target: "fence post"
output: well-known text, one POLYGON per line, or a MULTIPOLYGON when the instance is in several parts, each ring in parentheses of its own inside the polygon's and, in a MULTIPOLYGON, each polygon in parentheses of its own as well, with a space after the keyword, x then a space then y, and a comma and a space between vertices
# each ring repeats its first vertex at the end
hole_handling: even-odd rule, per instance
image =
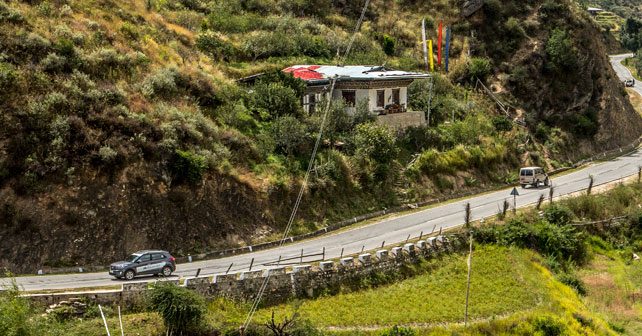
POLYGON ((233 265, 233 264, 232 262, 226 271, 225 274, 227 275, 231 269, 233 265))
POLYGON ((254 261, 254 257, 253 259, 252 257, 251 262, 249 266, 249 270, 247 271, 251 271, 254 261))
POLYGON ((322 261, 325 261, 325 252, 326 248, 324 247, 323 246, 322 255, 322 261))
POLYGON ((344 250, 344 248, 341 249, 340 258, 344 257, 343 256, 344 250))
POLYGON ((300 263, 304 262, 303 261, 304 251, 305 250, 301 249, 300 259, 300 263))

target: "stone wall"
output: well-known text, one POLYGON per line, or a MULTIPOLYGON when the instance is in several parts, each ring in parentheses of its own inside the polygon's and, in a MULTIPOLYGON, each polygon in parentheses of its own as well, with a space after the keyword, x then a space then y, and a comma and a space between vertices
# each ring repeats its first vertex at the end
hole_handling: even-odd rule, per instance
POLYGON ((400 129, 406 128, 412 126, 418 126, 425 125, 426 121, 424 112, 412 111, 401 113, 383 115, 377 116, 377 123, 391 127, 391 128, 400 129))
MULTIPOLYGON (((263 304, 270 305, 283 303, 295 298, 313 298, 325 293, 335 293, 343 286, 351 287, 360 284, 363 278, 374 274, 387 275, 399 274, 403 269, 424 259, 433 258, 442 253, 450 253, 467 247, 465 237, 458 235, 432 237, 389 249, 378 250, 375 254, 366 253, 356 256, 345 257, 338 261, 324 261, 314 265, 299 265, 288 268, 283 267, 264 270, 216 275, 212 277, 187 278, 182 285, 199 293, 208 298, 221 297, 244 301, 253 300, 266 278, 268 282, 263 299, 263 304)), ((140 304, 149 285, 148 283, 125 283, 120 290, 69 293, 59 294, 37 294, 25 295, 38 305, 47 306, 72 299, 83 298, 88 301, 103 304, 116 304, 126 307, 131 307, 140 304)))

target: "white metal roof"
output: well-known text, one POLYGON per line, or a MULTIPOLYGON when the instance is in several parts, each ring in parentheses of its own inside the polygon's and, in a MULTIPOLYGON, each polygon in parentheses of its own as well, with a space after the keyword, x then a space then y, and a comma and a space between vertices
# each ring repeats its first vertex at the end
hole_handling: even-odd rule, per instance
POLYGON ((335 77, 340 79, 357 80, 401 79, 413 79, 430 78, 429 74, 388 69, 382 66, 338 66, 316 65, 295 65, 283 70, 285 72, 291 73, 296 77, 308 81, 328 80, 335 77))

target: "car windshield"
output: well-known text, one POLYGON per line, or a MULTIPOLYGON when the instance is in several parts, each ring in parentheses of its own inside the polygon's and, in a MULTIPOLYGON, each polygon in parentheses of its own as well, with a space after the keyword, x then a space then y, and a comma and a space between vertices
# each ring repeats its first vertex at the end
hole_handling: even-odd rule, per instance
POLYGON ((137 254, 133 254, 129 256, 126 260, 128 262, 133 262, 141 255, 137 254))

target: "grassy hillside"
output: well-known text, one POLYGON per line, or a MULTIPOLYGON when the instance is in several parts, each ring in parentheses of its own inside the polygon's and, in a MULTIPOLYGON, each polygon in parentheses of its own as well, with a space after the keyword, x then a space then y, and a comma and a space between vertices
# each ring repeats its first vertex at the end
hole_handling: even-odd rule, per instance
MULTIPOLYGON (((41 267, 107 263, 139 248, 163 248, 182 254, 232 246, 265 239, 283 228, 308 161, 321 116, 304 114, 299 104, 304 84, 274 71, 296 63, 336 64, 347 45, 362 5, 353 1, 287 1, 277 0, 211 1, 35 0, 0 2, 0 240, 0 265, 21 273, 41 267), (250 87, 235 83, 235 79, 260 72, 269 74, 250 87)), ((639 135, 642 125, 608 63, 597 29, 572 1, 490 1, 470 19, 461 19, 457 2, 445 0, 428 4, 415 1, 387 2, 373 1, 346 63, 353 64, 383 64, 409 70, 421 70, 420 21, 426 16, 430 37, 435 38, 438 20, 453 25, 452 72, 436 74, 431 126, 396 132, 375 124, 362 107, 355 116, 346 115, 340 106, 333 106, 323 148, 319 153, 294 233, 308 231, 318 225, 416 199, 512 181, 519 164, 536 164, 555 167, 603 149, 628 143, 639 135), (505 101, 516 107, 508 119, 485 94, 473 90, 477 78, 486 82, 505 101), (515 127, 509 120, 524 119, 527 127, 515 127)), ((426 109, 426 83, 418 82, 410 88, 413 109, 426 109)))

